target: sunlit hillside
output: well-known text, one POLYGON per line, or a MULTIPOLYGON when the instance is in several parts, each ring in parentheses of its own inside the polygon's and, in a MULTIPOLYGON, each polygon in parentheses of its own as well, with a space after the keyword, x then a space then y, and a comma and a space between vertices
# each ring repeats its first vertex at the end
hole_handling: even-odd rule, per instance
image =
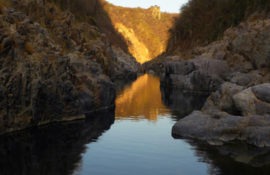
POLYGON ((122 34, 128 44, 130 53, 136 58, 138 62, 143 63, 152 59, 156 57, 162 53, 166 50, 167 42, 170 37, 169 32, 173 24, 175 18, 177 14, 164 13, 160 12, 159 6, 153 6, 148 9, 136 8, 130 8, 115 6, 105 2, 104 7, 105 11, 107 11, 117 31, 122 34))

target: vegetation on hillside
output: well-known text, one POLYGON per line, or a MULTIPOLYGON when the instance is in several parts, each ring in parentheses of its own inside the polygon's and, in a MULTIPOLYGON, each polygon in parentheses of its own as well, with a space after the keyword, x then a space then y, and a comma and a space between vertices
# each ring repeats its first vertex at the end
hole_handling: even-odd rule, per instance
POLYGON ((116 45, 125 51, 128 52, 127 45, 122 36, 115 30, 111 20, 108 14, 104 9, 104 5, 106 4, 106 0, 47 0, 55 3, 59 6, 64 10, 68 10, 72 12, 76 17, 79 20, 90 23, 90 24, 95 25, 103 32, 105 33, 108 38, 112 43, 112 44, 116 45))
POLYGON ((239 23, 247 18, 256 12, 259 12, 261 16, 265 16, 270 9, 270 0, 190 0, 186 5, 182 7, 180 16, 178 18, 175 23, 174 29, 171 32, 171 38, 169 43, 168 50, 170 52, 178 48, 182 51, 196 46, 204 45, 221 37, 223 33, 227 28, 238 25, 239 23))
POLYGON ((158 6, 154 6, 148 9, 136 8, 128 8, 116 6, 112 5, 113 4, 106 3, 104 8, 108 13, 113 23, 113 24, 120 23, 133 30, 138 39, 148 48, 151 58, 156 57, 166 50, 167 43, 170 37, 169 30, 172 27, 174 18, 177 17, 177 14, 163 13, 154 10, 158 10, 158 6))

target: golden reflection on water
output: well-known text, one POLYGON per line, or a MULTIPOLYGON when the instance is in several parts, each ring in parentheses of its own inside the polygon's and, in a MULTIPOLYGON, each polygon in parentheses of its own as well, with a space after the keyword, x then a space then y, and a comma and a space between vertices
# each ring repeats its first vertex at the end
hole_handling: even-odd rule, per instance
POLYGON ((162 114, 167 113, 168 110, 162 101, 160 89, 160 82, 159 78, 148 74, 146 74, 139 77, 136 81, 132 83, 132 85, 126 88, 117 96, 116 101, 115 117, 119 119, 124 118, 131 118, 136 119, 145 118, 149 120, 156 121, 158 114, 162 114))

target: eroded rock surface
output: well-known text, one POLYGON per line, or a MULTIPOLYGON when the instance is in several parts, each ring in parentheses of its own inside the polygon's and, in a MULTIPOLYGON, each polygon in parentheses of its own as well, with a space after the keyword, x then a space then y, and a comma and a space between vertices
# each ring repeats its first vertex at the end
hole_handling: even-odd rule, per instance
POLYGON ((173 134, 179 136, 197 139, 206 141, 211 144, 222 144, 235 141, 242 141, 260 147, 269 147, 269 134, 270 128, 269 124, 270 104, 270 85, 269 56, 270 50, 269 46, 270 38, 269 34, 270 30, 270 19, 262 20, 248 21, 239 25, 238 27, 228 29, 224 34, 223 39, 212 43, 207 46, 194 49, 192 60, 183 60, 179 59, 174 61, 185 65, 194 64, 195 68, 191 73, 185 74, 189 66, 184 66, 176 68, 176 64, 170 68, 165 67, 170 64, 165 64, 163 80, 164 86, 170 88, 177 87, 183 90, 200 91, 208 91, 210 95, 200 111, 196 111, 177 122, 172 130, 173 134), (174 68, 182 70, 170 71, 174 68))
POLYGON ((0 128, 0 133, 22 129, 31 126, 43 124, 56 121, 71 120, 82 118, 87 113, 114 105, 115 93, 115 86, 112 80, 119 78, 123 79, 136 76, 138 69, 138 64, 135 59, 125 53, 120 49, 112 45, 100 31, 96 26, 86 22, 77 21, 75 17, 71 12, 62 10, 52 3, 41 4, 36 1, 14 1, 7 7, 2 7, 0 15, 0 128), (30 7, 36 10, 28 14, 30 7))

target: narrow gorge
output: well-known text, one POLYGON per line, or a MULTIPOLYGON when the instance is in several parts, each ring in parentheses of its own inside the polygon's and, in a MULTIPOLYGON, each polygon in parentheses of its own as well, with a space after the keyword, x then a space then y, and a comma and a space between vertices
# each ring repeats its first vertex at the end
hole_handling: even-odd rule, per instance
MULTIPOLYGON (((217 1, 201 0, 190 0, 178 7, 180 13, 164 12, 163 7, 171 5, 172 1, 158 5, 152 4, 146 7, 126 7, 113 4, 111 0, 0 0, 0 155, 4 158, 0 160, 1 175, 48 175, 125 174, 194 174, 213 175, 254 174, 268 175, 270 170, 270 3, 266 0, 221 0, 217 1)), ((125 1, 126 5, 133 3, 125 1)))

